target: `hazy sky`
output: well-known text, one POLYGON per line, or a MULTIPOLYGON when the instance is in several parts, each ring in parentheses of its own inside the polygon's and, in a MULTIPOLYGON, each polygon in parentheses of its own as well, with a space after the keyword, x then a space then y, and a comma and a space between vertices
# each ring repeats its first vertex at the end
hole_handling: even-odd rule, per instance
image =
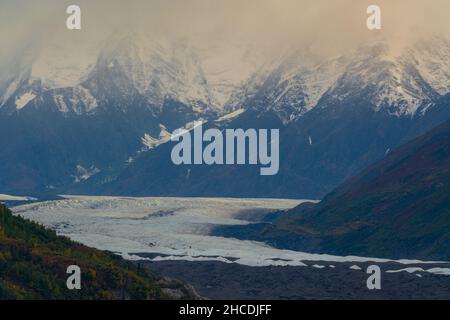
MULTIPOLYGON (((419 35, 426 35, 430 33, 450 34, 450 0, 272 0, 73 0, 69 1, 57 0, 0 0, 0 38, 3 48, 13 48, 26 43, 32 38, 42 34, 47 38, 76 43, 87 41, 98 41, 113 33, 125 33, 131 30, 142 30, 168 37, 195 36, 206 44, 212 40, 231 39, 254 43, 263 46, 272 46, 275 51, 279 45, 292 44, 314 44, 315 48, 324 52, 332 52, 354 46, 363 41, 380 35, 392 39, 397 43, 404 43, 419 35), (69 31, 65 29, 66 7, 71 4, 79 4, 82 10, 82 31, 69 31), (366 28, 366 7, 371 4, 378 4, 382 10, 382 32, 369 32, 366 28)), ((9 50, 2 50, 0 54, 6 55, 9 50)))

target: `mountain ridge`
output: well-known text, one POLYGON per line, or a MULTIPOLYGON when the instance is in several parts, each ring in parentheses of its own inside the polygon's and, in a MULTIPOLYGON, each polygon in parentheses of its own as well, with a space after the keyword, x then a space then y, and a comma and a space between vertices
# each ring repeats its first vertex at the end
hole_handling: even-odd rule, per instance
MULTIPOLYGON (((208 53, 196 52, 195 45, 185 41, 173 45, 158 39, 141 41, 139 37, 119 37, 100 53, 94 64, 83 61, 86 73, 72 78, 71 70, 58 65, 46 75, 41 67, 37 68, 41 78, 32 75, 33 54, 18 62, 17 78, 10 83, 2 80, 0 94, 7 102, 0 108, 1 142, 5 147, 0 172, 8 183, 4 193, 22 193, 33 192, 122 193, 132 189, 146 194, 194 195, 320 198, 341 182, 401 143, 422 133, 450 117, 450 111, 445 102, 450 79, 449 70, 442 68, 450 50, 449 42, 436 38, 404 50, 401 55, 391 55, 390 48, 378 43, 359 49, 349 55, 326 59, 304 49, 294 48, 280 54, 280 58, 250 65, 241 77, 217 69, 220 59, 205 68, 208 53), (279 128, 281 135, 281 175, 270 180, 261 179, 248 167, 231 167, 194 169, 191 181, 185 181, 186 169, 172 168, 165 146, 160 145, 148 151, 145 137, 158 137, 162 125, 169 133, 201 118, 218 128, 279 128), (126 176, 131 170, 142 176, 144 171, 162 175, 145 180, 126 176), (53 88, 49 76, 60 82, 77 79, 75 86, 53 88), (233 190, 228 189, 230 174, 246 178, 233 190), (175 173, 163 183, 168 186, 159 191, 153 181, 168 178, 166 171, 170 169, 175 173), (214 103, 214 94, 218 94, 214 84, 225 90, 219 100, 226 101, 222 107, 214 103), (154 155, 166 164, 144 163, 154 155), (80 169, 96 174, 83 175, 86 179, 79 179, 80 169), (279 187, 292 176, 292 186, 279 187), (244 109, 228 119, 225 115, 244 109), (299 184, 306 187, 299 191, 293 187, 299 184), (356 136, 361 137, 361 143, 353 141, 356 136), (136 181, 136 186, 129 185, 128 181, 136 181), (213 87, 207 80, 213 78, 213 87)), ((238 47, 236 56, 249 54, 247 49, 238 47)))

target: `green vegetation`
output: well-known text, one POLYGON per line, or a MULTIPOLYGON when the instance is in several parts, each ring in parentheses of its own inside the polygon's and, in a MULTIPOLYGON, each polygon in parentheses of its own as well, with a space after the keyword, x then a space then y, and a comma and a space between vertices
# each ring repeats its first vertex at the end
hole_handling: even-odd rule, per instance
MULTIPOLYGON (((13 215, 9 209, 0 204, 0 299, 144 299, 169 298, 162 286, 167 285, 167 280, 158 278, 146 269, 127 261, 111 253, 104 252, 81 245, 63 237, 57 236, 55 232, 49 230, 35 223, 13 215), (65 282, 69 276, 66 272, 68 265, 78 265, 81 269, 82 286, 81 290, 68 290, 65 282)), ((174 283, 170 283, 170 290, 173 290, 174 283)), ((180 287, 182 283, 175 283, 180 287)))
POLYGON ((306 207, 302 205, 287 212, 274 222, 271 230, 267 231, 266 237, 274 236, 276 242, 281 242, 276 237, 281 233, 285 238, 285 243, 295 243, 290 249, 305 250, 305 245, 314 244, 313 250, 341 255, 357 255, 390 258, 405 258, 429 260, 450 260, 450 120, 426 134, 396 149, 383 159, 370 166, 358 175, 350 179, 323 199, 318 205, 306 207))

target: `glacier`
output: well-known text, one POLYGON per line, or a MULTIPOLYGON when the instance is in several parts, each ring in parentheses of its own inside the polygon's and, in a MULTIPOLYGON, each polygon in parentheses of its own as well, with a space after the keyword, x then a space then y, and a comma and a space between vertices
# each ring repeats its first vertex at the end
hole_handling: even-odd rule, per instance
MULTIPOLYGON (((346 257, 278 249, 261 242, 247 241, 210 235, 211 228, 218 225, 244 225, 252 222, 241 217, 288 209, 308 200, 258 199, 215 198, 187 198, 155 197, 145 198, 98 196, 64 196, 63 200, 39 202, 12 207, 14 214, 30 219, 53 229, 60 235, 67 236, 73 240, 98 249, 111 251, 129 260, 147 260, 156 261, 171 260, 194 261, 219 261, 225 263, 236 263, 249 266, 308 266, 304 261, 331 262, 371 262, 378 263, 389 262, 394 260, 351 256, 346 257)), ((435 263, 416 260, 395 260, 404 265, 435 263)), ((445 268, 433 268, 425 271, 442 274, 447 274, 450 270, 445 268)), ((315 268, 323 268, 322 263, 311 266, 315 268)))

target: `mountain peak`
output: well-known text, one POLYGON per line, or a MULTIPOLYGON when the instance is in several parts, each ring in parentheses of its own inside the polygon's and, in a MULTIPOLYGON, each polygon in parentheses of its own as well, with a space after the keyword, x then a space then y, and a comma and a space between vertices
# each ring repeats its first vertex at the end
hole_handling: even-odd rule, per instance
POLYGON ((450 43, 444 38, 436 37, 428 40, 419 41, 400 50, 385 40, 373 41, 343 55, 331 58, 323 57, 310 53, 308 48, 297 49, 281 58, 270 70, 263 73, 243 90, 250 93, 244 101, 245 105, 256 106, 263 111, 268 110, 275 111, 284 122, 291 122, 319 105, 324 107, 343 103, 349 99, 363 101, 378 112, 385 112, 394 116, 413 116, 418 112, 423 113, 441 97, 450 91, 450 43))

